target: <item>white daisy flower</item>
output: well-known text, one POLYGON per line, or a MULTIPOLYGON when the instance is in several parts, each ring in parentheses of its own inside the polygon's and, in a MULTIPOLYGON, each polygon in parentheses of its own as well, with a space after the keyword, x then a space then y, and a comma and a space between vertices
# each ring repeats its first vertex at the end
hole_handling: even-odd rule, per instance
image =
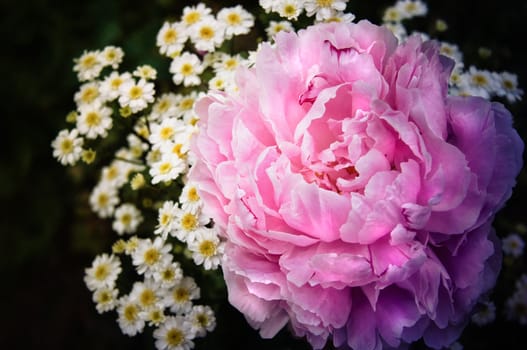
POLYGON ((220 265, 224 250, 224 243, 220 241, 219 237, 214 229, 202 228, 195 231, 194 239, 188 242, 188 248, 192 253, 192 257, 196 265, 202 265, 207 270, 215 269, 220 265))
POLYGON ((128 176, 133 169, 133 165, 127 162, 119 160, 114 160, 108 165, 103 167, 102 169, 100 182, 106 183, 109 186, 119 188, 128 182, 128 176))
POLYGON ((99 81, 91 81, 81 85, 79 91, 74 94, 74 100, 78 107, 87 104, 99 103, 103 102, 101 94, 99 88, 99 81))
POLYGON ((108 135, 108 131, 113 127, 113 121, 111 117, 112 109, 104 105, 93 103, 95 104, 81 105, 79 109, 79 113, 76 122, 76 126, 80 134, 85 135, 86 138, 93 139, 100 137, 104 138, 108 135))
POLYGON ((158 265, 153 274, 153 278, 155 282, 159 284, 161 288, 168 289, 174 287, 183 277, 183 271, 180 266, 179 262, 167 262, 158 265))
POLYGON ((187 276, 182 278, 174 287, 166 292, 163 300, 164 304, 173 312, 177 314, 182 314, 187 313, 191 310, 192 304, 192 300, 199 299, 200 297, 200 290, 192 277, 187 276))
POLYGON ((116 206, 119 202, 119 197, 116 188, 105 183, 99 183, 92 191, 89 200, 92 209, 99 217, 104 218, 110 217, 112 216, 116 206))
POLYGON ((113 288, 118 277, 121 271, 121 263, 118 257, 104 253, 95 257, 90 268, 86 268, 84 280, 88 289, 92 291, 105 287, 109 288, 113 288))
POLYGON ((173 227, 175 220, 178 208, 177 203, 170 201, 165 201, 162 206, 158 211, 158 224, 155 229, 154 233, 160 235, 165 239, 169 233, 173 230, 173 227))
POLYGON ((83 81, 93 80, 99 76, 104 66, 100 59, 100 53, 97 49, 96 51, 86 51, 78 58, 74 59, 75 64, 73 69, 77 74, 78 80, 82 82, 83 81))
POLYGON ((505 97, 509 103, 512 103, 521 100, 523 94, 523 90, 518 87, 518 79, 517 75, 507 72, 503 72, 501 73, 497 73, 497 81, 499 81, 499 88, 497 88, 496 94, 501 97, 505 97))
POLYGON ((394 6, 390 6, 385 9, 383 16, 383 22, 394 23, 398 23, 403 20, 404 16, 400 9, 398 7, 394 6))
POLYGON ((165 182, 177 179, 181 174, 187 170, 187 165, 183 160, 178 157, 167 155, 162 155, 161 160, 152 164, 149 173, 152 176, 151 183, 155 185, 160 182, 165 182))
POLYGON ((296 0, 278 0, 274 7, 274 11, 278 13, 281 17, 287 18, 289 20, 296 20, 301 13, 304 11, 303 2, 296 0))
POLYGON ((101 95, 101 99, 105 101, 112 101, 118 98, 120 94, 120 87, 123 83, 132 79, 131 73, 126 72, 121 74, 116 71, 114 71, 109 75, 101 82, 99 90, 101 95))
POLYGON ((189 350, 194 348, 194 344, 192 340, 195 338, 195 335, 188 320, 182 316, 172 316, 166 318, 166 321, 157 328, 153 333, 154 338, 156 339, 155 344, 157 349, 162 350, 189 350))
POLYGON ((511 233, 506 237, 502 240, 502 246, 503 252, 507 255, 509 255, 515 257, 520 257, 523 253, 524 248, 525 244, 523 240, 519 235, 515 233, 511 233))
POLYGON ((490 98, 490 93, 495 90, 497 83, 496 81, 490 72, 486 70, 481 70, 477 69, 473 66, 469 67, 469 71, 462 74, 461 81, 459 85, 461 89, 470 95, 475 96, 479 96, 487 99, 490 98))
POLYGON ((132 75, 141 79, 148 80, 155 80, 157 76, 157 70, 150 65, 146 64, 145 65, 141 65, 136 68, 133 72, 132 75))
POLYGON ((152 145, 152 149, 159 149, 165 144, 171 144, 175 138, 178 133, 184 132, 185 128, 184 122, 175 117, 170 117, 162 120, 161 123, 152 123, 150 127, 150 133, 149 140, 152 145))
POLYGON ((321 21, 315 21, 318 22, 324 22, 328 23, 332 22, 339 23, 351 23, 355 19, 355 15, 351 13, 347 13, 339 11, 333 11, 331 16, 321 21))
POLYGON ((209 218, 200 212, 193 212, 189 210, 178 210, 176 215, 175 230, 171 231, 171 235, 177 237, 180 241, 185 242, 189 242, 193 240, 197 230, 203 227, 210 222, 210 218, 209 218))
POLYGON ((199 5, 193 6, 188 6, 183 9, 183 13, 181 18, 181 22, 184 26, 188 28, 194 26, 204 19, 211 16, 211 9, 207 7, 202 3, 197 4, 199 5))
POLYGON ((494 302, 485 302, 481 303, 480 307, 477 312, 472 315, 471 319, 475 324, 479 326, 483 326, 493 322, 496 317, 496 308, 494 302))
POLYGON ((118 323, 123 333, 130 336, 133 336, 143 331, 145 324, 145 320, 140 316, 141 309, 139 305, 136 301, 132 299, 128 296, 124 296, 119 301, 119 305, 117 309, 118 315, 118 323))
POLYGON ((120 92, 119 103, 121 107, 129 107, 133 114, 144 109, 148 106, 148 104, 154 102, 154 84, 148 82, 144 79, 141 79, 137 82, 131 80, 124 82, 120 87, 120 92))
POLYGON ((99 314, 113 310, 114 310, 117 305, 118 301, 118 289, 106 287, 102 287, 95 290, 92 296, 93 301, 96 305, 96 309, 99 314))
POLYGON ((271 39, 275 37, 277 33, 282 32, 280 31, 290 32, 294 30, 294 28, 291 22, 285 20, 279 21, 273 21, 271 20, 268 27, 266 28, 266 32, 269 39, 271 39))
POLYGON ((403 17, 403 19, 407 19, 418 16, 425 16, 428 11, 427 7, 425 3, 419 0, 399 0, 395 6, 401 13, 403 17))
POLYGON ((159 48, 159 52, 163 55, 171 57, 181 52, 188 37, 185 27, 181 23, 177 22, 169 23, 171 22, 165 22, 159 31, 157 35, 156 43, 159 48))
POLYGON ((136 302, 140 306, 141 310, 147 310, 156 306, 161 301, 158 292, 159 286, 153 281, 148 279, 143 282, 135 282, 130 293, 130 299, 136 302))
POLYGON ((149 239, 139 240, 137 247, 132 253, 132 262, 136 267, 138 273, 143 274, 147 277, 151 277, 159 265, 171 261, 172 257, 170 253, 172 247, 170 244, 166 244, 159 236, 153 242, 149 239))
POLYGON ((135 205, 129 203, 125 203, 116 208, 114 215, 114 220, 112 224, 112 228, 120 235, 127 233, 135 233, 139 225, 143 220, 141 213, 135 205))
POLYGON ((200 51, 215 51, 215 48, 221 46, 225 38, 225 26, 223 23, 219 22, 212 16, 208 16, 189 29, 190 33, 189 32, 190 38, 196 49, 200 51))
POLYGON ((205 337, 206 333, 214 330, 216 326, 216 319, 213 310, 208 306, 200 305, 196 305, 192 307, 188 317, 191 323, 192 329, 196 335, 196 337, 205 337))
POLYGON ((202 201, 199 195, 197 187, 192 183, 187 183, 183 188, 181 194, 179 198, 179 202, 181 205, 181 209, 186 212, 198 213, 202 206, 202 201))
POLYGON ((79 132, 77 129, 73 129, 70 131, 66 129, 62 129, 59 133, 56 138, 52 141, 51 145, 53 149, 53 156, 63 165, 74 165, 81 157, 83 150, 82 148, 83 144, 83 138, 79 136, 79 132))
POLYGON ((225 28, 225 35, 226 39, 231 39, 233 36, 238 35, 246 34, 250 32, 250 30, 254 24, 254 16, 250 13, 244 9, 243 9, 241 5, 238 5, 234 7, 224 8, 219 11, 217 15, 217 19, 224 24, 225 28))
POLYGON ((111 66, 113 70, 114 69, 117 69, 120 64, 123 60, 124 54, 123 50, 119 47, 112 46, 108 46, 103 49, 99 56, 100 60, 104 66, 111 66))
POLYGON ((178 113, 177 105, 178 101, 178 95, 171 92, 160 95, 156 100, 156 101, 152 107, 152 110, 149 116, 149 120, 156 122, 161 122, 164 118, 176 117, 178 113))
POLYGON ((310 16, 316 15, 316 20, 321 21, 332 17, 335 11, 344 11, 346 8, 346 4, 349 0, 306 0, 304 4, 307 16, 312 17, 310 16))
POLYGON ((166 316, 164 313, 164 308, 162 305, 156 304, 143 311, 140 312, 140 317, 145 320, 148 324, 148 325, 157 327, 161 324, 166 321, 166 316))
POLYGON ((203 71, 204 67, 197 55, 185 52, 180 56, 175 57, 171 63, 169 70, 173 75, 172 78, 173 82, 177 85, 183 83, 184 86, 193 86, 198 85, 202 82, 199 76, 203 71))
POLYGON ((272 11, 275 11, 275 8, 277 0, 259 0, 259 5, 264 9, 266 13, 268 13, 272 11))

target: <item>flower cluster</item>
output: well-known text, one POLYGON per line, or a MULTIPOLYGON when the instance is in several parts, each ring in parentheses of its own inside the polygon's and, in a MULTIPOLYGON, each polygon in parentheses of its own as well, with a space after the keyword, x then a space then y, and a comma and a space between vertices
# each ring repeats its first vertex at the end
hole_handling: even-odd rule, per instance
MULTIPOLYGON (((169 59, 172 87, 164 92, 156 85, 157 69, 147 64, 130 71, 119 71, 125 52, 114 46, 82 53, 73 66, 81 86, 73 97, 77 108, 66 117, 72 128, 61 130, 52 142, 53 155, 62 165, 98 164, 99 154, 110 153, 111 161, 101 166, 99 179, 88 200, 98 218, 110 220, 117 237, 110 253, 98 254, 84 276, 98 312, 116 311, 122 333, 132 336, 152 326, 157 349, 189 349, 217 325, 212 307, 194 304, 200 297, 200 287, 183 270, 183 263, 191 262, 205 270, 222 269, 229 300, 264 337, 271 337, 288 323, 296 335, 305 336, 314 348, 323 348, 329 339, 338 347, 354 349, 398 348, 422 338, 431 348, 460 347, 456 340, 470 318, 480 326, 494 321, 496 305, 484 298, 493 286, 500 270, 502 250, 492 226, 493 217, 508 199, 521 164, 523 144, 512 127, 512 117, 502 104, 487 101, 495 96, 512 103, 523 96, 515 74, 492 72, 463 64, 463 56, 455 44, 430 40, 426 33, 407 32, 404 23, 414 17, 427 15, 427 5, 419 0, 399 0, 384 12, 382 27, 363 20, 356 23, 346 1, 259 0, 265 16, 258 17, 238 5, 215 12, 204 4, 184 7, 179 20, 163 22, 155 40, 159 53, 169 59), (264 18, 265 39, 253 51, 231 52, 229 41, 254 30, 255 18, 264 18), (134 277, 123 273, 125 260, 133 265, 134 277), (299 23, 314 23, 304 29, 299 23), (123 287, 132 278, 128 292, 123 287)), ((523 323, 526 317, 514 312, 526 304, 524 277, 507 305, 508 316, 523 323)), ((516 257, 523 251, 523 241, 512 234, 503 240, 503 253, 516 257)))

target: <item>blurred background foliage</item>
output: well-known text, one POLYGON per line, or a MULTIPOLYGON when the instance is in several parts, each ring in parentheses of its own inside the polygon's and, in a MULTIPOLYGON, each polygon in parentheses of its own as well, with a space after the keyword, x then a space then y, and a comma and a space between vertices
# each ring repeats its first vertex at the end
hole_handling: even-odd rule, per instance
MULTIPOLYGON (((50 144, 60 129, 66 127, 65 116, 74 107, 73 96, 79 85, 72 70, 73 60, 85 50, 100 49, 107 45, 121 46, 125 52, 123 70, 147 63, 157 67, 160 74, 167 74, 169 62, 158 54, 155 44, 156 35, 164 20, 177 18, 183 7, 198 2, 170 0, 92 0, 88 1, 4 0, 0 3, 2 48, 0 67, 2 109, 0 183, 1 214, 0 231, 1 312, 0 349, 153 349, 154 343, 149 333, 131 338, 121 334, 113 313, 98 315, 83 281, 84 268, 90 265, 95 254, 108 251, 115 237, 110 222, 98 219, 90 211, 87 198, 98 176, 82 167, 64 168, 53 159, 50 144)), ((527 70, 525 49, 527 2, 518 0, 476 2, 446 1, 427 1, 430 12, 426 19, 415 21, 414 25, 424 30, 433 30, 434 19, 441 18, 448 23, 449 29, 439 35, 440 39, 459 44, 467 62, 489 70, 507 70, 518 74, 521 88, 527 89, 527 70), (478 54, 480 47, 488 48, 493 54, 485 58, 478 54)), ((224 288, 216 286, 212 291, 226 302, 216 305, 218 324, 217 330, 197 343, 197 349, 308 349, 305 343, 294 339, 285 331, 272 340, 262 340, 245 322, 242 316, 227 303, 224 288)), ((526 329, 506 320, 499 307, 496 324, 480 328, 469 325, 461 340, 466 349, 523 349, 526 344, 526 329)), ((522 232, 524 240, 526 174, 522 172, 513 196, 496 220, 497 232, 502 236, 514 231, 522 232)), ((506 263, 495 293, 502 300, 512 292, 515 277, 525 270, 525 255, 518 260, 506 263)), ((349 5, 357 16, 379 23, 383 9, 395 1, 352 0, 349 5)), ((508 106, 515 116, 515 124, 523 138, 527 139, 526 119, 527 101, 508 106)), ((239 3, 249 9, 257 6, 257 1, 203 1, 214 9, 239 3)))

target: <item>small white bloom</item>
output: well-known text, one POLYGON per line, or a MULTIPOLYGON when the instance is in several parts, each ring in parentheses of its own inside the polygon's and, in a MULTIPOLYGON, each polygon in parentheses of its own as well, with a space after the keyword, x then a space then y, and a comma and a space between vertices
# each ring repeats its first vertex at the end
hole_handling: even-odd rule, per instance
POLYGON ((185 242, 189 242, 193 240, 197 230, 203 227, 210 222, 210 218, 209 218, 200 212, 195 212, 188 210, 178 210, 176 219, 175 228, 171 233, 171 235, 176 236, 180 241, 185 242))
POLYGON ((175 84, 179 84, 183 83, 184 86, 193 86, 198 85, 202 82, 199 76, 203 71, 204 67, 197 55, 185 52, 180 56, 175 57, 171 63, 169 70, 173 75, 172 79, 175 84))
POLYGON ((162 155, 161 160, 152 164, 149 173, 152 178, 151 183, 155 185, 160 182, 165 182, 177 179, 180 175, 186 171, 188 167, 184 161, 180 158, 167 155, 162 155))
POLYGON ((137 302, 128 296, 123 296, 119 301, 119 305, 117 309, 118 315, 118 323, 123 333, 127 335, 132 336, 142 332, 144 328, 145 324, 144 319, 140 316, 141 309, 137 302))
POLYGON ((176 137, 177 134, 185 131, 185 125, 182 120, 175 117, 170 117, 162 120, 161 123, 152 123, 150 127, 151 131, 150 132, 149 140, 152 145, 152 149, 160 149, 163 145, 167 144, 171 144, 176 137))
POLYGON ((278 0, 273 10, 278 13, 281 17, 287 18, 289 20, 296 20, 303 11, 304 10, 302 1, 297 0, 278 0))
POLYGON ((112 216, 116 206, 119 202, 118 192, 116 188, 105 183, 99 183, 93 190, 90 196, 89 201, 92 209, 98 216, 102 218, 106 218, 112 216))
POLYGON ((199 211, 202 206, 202 201, 199 195, 197 187, 192 183, 187 183, 183 188, 181 194, 179 198, 179 202, 183 211, 186 211, 196 213, 199 211))
POLYGON ((172 316, 166 318, 166 321, 162 324, 153 333, 154 338, 156 339, 155 344, 157 349, 162 350, 189 350, 194 348, 194 344, 192 340, 196 337, 192 329, 190 323, 184 316, 172 316))
POLYGON ((192 306, 192 300, 199 299, 200 297, 200 290, 192 277, 187 276, 183 278, 171 289, 166 292, 164 299, 164 305, 170 308, 171 312, 182 314, 186 313, 190 311, 192 306))
POLYGON ((104 254, 96 256, 90 268, 86 268, 84 280, 89 290, 93 291, 104 287, 113 288, 118 277, 121 271, 121 263, 118 257, 104 253, 104 254))
POLYGON ((158 327, 161 324, 166 321, 166 316, 164 313, 164 307, 161 305, 157 304, 152 306, 147 309, 140 312, 140 317, 146 321, 150 326, 154 326, 158 327))
POLYGON ((103 167, 102 169, 100 182, 116 188, 120 188, 127 183, 130 172, 134 170, 132 164, 119 160, 114 160, 108 165, 103 167))
POLYGON ((79 136, 79 132, 77 129, 73 129, 70 131, 66 129, 60 131, 56 138, 52 141, 51 145, 53 149, 53 156, 63 165, 74 165, 80 158, 82 154, 83 138, 79 136))
POLYGON ((157 35, 157 45, 161 54, 171 57, 176 54, 180 53, 183 49, 184 45, 188 38, 187 32, 185 28, 181 23, 177 22, 169 23, 171 22, 165 22, 162 27, 159 31, 157 35))
POLYGON ((343 12, 346 8, 346 4, 349 0, 306 0, 304 4, 307 16, 312 16, 316 14, 316 20, 320 21, 325 20, 332 17, 335 11, 343 12))
POLYGON ((74 59, 75 64, 73 70, 77 72, 77 76, 79 81, 85 81, 92 80, 98 77, 104 67, 103 63, 100 59, 100 51, 86 51, 78 58, 74 59))
POLYGON ((166 244, 159 236, 153 242, 149 239, 139 240, 137 247, 132 254, 132 262, 137 268, 137 272, 140 274, 145 274, 146 277, 151 277, 159 265, 171 261, 172 257, 170 253, 172 247, 170 244, 166 244))
POLYGON ((104 105, 97 104, 82 105, 79 109, 79 113, 76 122, 76 126, 80 134, 85 135, 86 138, 90 139, 94 139, 100 136, 100 137, 105 138, 108 134, 108 130, 112 129, 113 123, 111 116, 112 109, 104 105))
POLYGON ((515 233, 511 233, 506 237, 502 240, 502 248, 505 254, 510 255, 514 257, 518 257, 522 255, 523 253, 524 248, 525 244, 523 240, 519 235, 515 233))
POLYGON ((401 11, 398 7, 394 6, 390 6, 385 9, 383 16, 383 22, 392 23, 399 23, 404 17, 403 13, 401 11))
POLYGON ((224 243, 220 241, 219 237, 214 229, 202 228, 195 231, 194 239, 188 242, 188 247, 192 254, 193 259, 196 265, 203 265, 206 270, 216 269, 221 262, 224 250, 224 243))
POLYGON ((254 16, 239 5, 234 7, 224 8, 219 11, 217 15, 217 19, 224 24, 225 28, 225 35, 226 39, 230 39, 236 35, 247 34, 250 30, 254 24, 254 16))
POLYGON ((165 201, 162 206, 158 211, 158 224, 155 229, 154 233, 160 235, 165 239, 167 236, 174 228, 173 228, 178 208, 177 203, 170 201, 165 201))
POLYGON ((119 235, 126 233, 134 233, 139 225, 143 220, 141 213, 135 205, 129 203, 125 203, 116 208, 114 216, 115 218, 113 222, 112 227, 119 235))
POLYGON ((190 30, 190 38, 196 49, 200 51, 215 51, 215 48, 221 46, 225 38, 225 26, 223 23, 219 22, 212 16, 209 16, 204 18, 194 26, 190 30))
POLYGON ((419 0, 400 0, 396 3, 395 7, 401 12, 403 19, 407 19, 418 16, 424 16, 428 13, 428 9, 425 3, 419 0))
POLYGON ((167 262, 158 265, 153 274, 153 278, 156 283, 160 284, 161 288, 168 289, 174 287, 183 277, 183 271, 180 266, 179 262, 167 262))
POLYGON ((471 66, 468 71, 461 75, 461 79, 459 87, 469 95, 482 97, 487 99, 490 98, 491 92, 495 91, 497 84, 497 82, 489 71, 485 70, 479 70, 472 66, 471 66))
POLYGON ((325 22, 330 23, 328 22, 343 23, 351 23, 355 19, 355 15, 351 13, 347 13, 339 11, 332 11, 332 13, 330 17, 326 18, 321 21, 317 20, 316 22, 325 22))
POLYGON ((100 89, 101 99, 105 101, 112 101, 118 98, 120 93, 120 87, 123 83, 132 79, 131 74, 127 72, 120 74, 116 71, 114 71, 102 81, 100 85, 100 89))
POLYGON ((164 118, 176 117, 178 113, 177 105, 178 101, 178 95, 171 92, 160 95, 152 107, 152 111, 149 116, 149 120, 156 122, 161 122, 164 118))
POLYGON ((117 300, 118 294, 118 289, 106 287, 102 287, 95 290, 92 297, 94 303, 96 303, 96 309, 99 314, 109 311, 114 310, 117 305, 118 299, 117 300))
POLYGON ((523 90, 518 87, 518 79, 517 75, 507 72, 500 73, 496 73, 497 75, 496 80, 499 81, 499 86, 497 89, 496 94, 507 99, 509 103, 512 103, 521 100, 523 94, 523 90))
POLYGON ((121 107, 129 107, 133 113, 135 113, 144 109, 148 106, 148 103, 152 103, 154 100, 154 84, 148 82, 144 79, 140 79, 137 83, 133 80, 125 81, 120 87, 120 92, 119 103, 121 107))
POLYGON ((216 326, 216 319, 213 310, 209 306, 199 305, 194 305, 191 310, 188 317, 191 323, 192 329, 195 333, 197 337, 205 337, 206 333, 214 330, 216 326))
POLYGON ((494 303, 492 302, 483 302, 485 303, 481 303, 479 310, 471 316, 472 322, 473 322, 479 326, 483 326, 488 324, 494 321, 496 316, 496 308, 494 303))
POLYGON ((78 107, 86 104, 101 103, 102 101, 102 97, 99 88, 99 81, 91 81, 81 85, 79 91, 74 94, 74 100, 78 107))
POLYGON ((199 5, 193 6, 188 6, 183 8, 183 12, 181 20, 182 24, 186 27, 189 28, 194 26, 206 18, 211 16, 211 9, 207 7, 202 3, 197 4, 199 5))
POLYGON ((278 33, 282 31, 289 32, 290 32, 294 30, 292 23, 288 21, 284 20, 282 21, 270 21, 269 25, 266 29, 266 32, 269 39, 272 39, 278 33))
POLYGON ((147 310, 156 306, 160 301, 160 297, 158 293, 158 285, 151 280, 148 279, 143 282, 135 282, 130 293, 130 299, 137 303, 140 306, 141 310, 147 310))
POLYGON ((100 54, 100 60, 104 66, 111 66, 113 70, 114 69, 117 69, 119 65, 122 61, 124 56, 124 54, 123 50, 119 47, 111 46, 106 46, 100 54))
POLYGON ((145 80, 155 80, 157 76, 157 72, 156 69, 149 65, 145 64, 137 67, 132 74, 132 75, 145 80))

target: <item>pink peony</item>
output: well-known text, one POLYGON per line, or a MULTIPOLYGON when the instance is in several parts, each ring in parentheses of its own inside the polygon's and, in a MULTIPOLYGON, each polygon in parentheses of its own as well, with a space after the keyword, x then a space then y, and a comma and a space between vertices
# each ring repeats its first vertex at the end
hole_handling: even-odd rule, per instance
POLYGON ((206 211, 227 240, 223 268, 230 301, 264 337, 271 337, 288 323, 296 335, 305 336, 315 349, 321 349, 331 336, 335 346, 360 350, 402 347, 421 338, 432 348, 440 348, 456 340, 466 323, 467 316, 481 295, 493 287, 500 268, 500 248, 491 224, 495 214, 508 199, 522 164, 523 143, 513 128, 511 114, 500 104, 473 97, 452 97, 447 95, 447 82, 453 63, 439 54, 437 43, 415 36, 400 45, 388 29, 364 21, 350 24, 319 24, 297 33, 279 33, 275 47, 266 44, 259 50, 254 67, 237 71, 238 95, 212 93, 198 102, 196 110, 202 123, 192 148, 199 158, 189 177, 199 185, 206 211))

